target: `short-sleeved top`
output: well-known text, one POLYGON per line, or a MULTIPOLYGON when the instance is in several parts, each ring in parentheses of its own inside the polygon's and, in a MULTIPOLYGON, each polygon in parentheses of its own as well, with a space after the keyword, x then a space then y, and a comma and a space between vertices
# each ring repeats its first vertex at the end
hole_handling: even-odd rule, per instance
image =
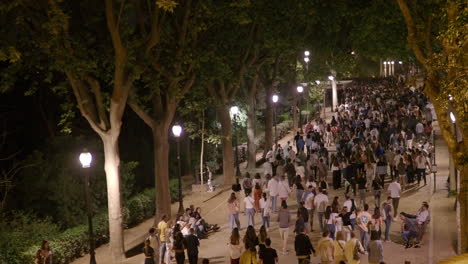
POLYGON ((161 242, 166 242, 166 236, 167 222, 163 221, 161 221, 159 222, 157 227, 160 233, 159 234, 159 238, 161 242))
POLYGON ((260 259, 262 259, 263 263, 266 264, 275 264, 275 260, 278 256, 276 250, 272 248, 264 248, 260 253, 260 259))
POLYGON ((245 197, 244 200, 245 204, 245 208, 248 209, 254 208, 254 199, 252 197, 248 196, 249 197, 245 197))

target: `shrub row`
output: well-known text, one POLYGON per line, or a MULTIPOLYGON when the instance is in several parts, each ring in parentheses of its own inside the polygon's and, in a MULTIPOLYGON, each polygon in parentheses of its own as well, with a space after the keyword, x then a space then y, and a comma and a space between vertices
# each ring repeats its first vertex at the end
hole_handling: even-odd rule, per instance
MULTIPOLYGON (((8 223, 11 227, 0 230, 4 234, 0 234, 0 251, 0 263, 17 264, 25 264, 34 263, 35 252, 40 248, 40 244, 42 239, 48 240, 54 254, 54 264, 66 264, 77 258, 82 256, 89 251, 88 234, 88 228, 87 224, 79 225, 61 232, 58 231, 57 225, 48 220, 38 220, 35 216, 21 214, 24 222, 22 225, 8 223), (30 232, 34 232, 34 239, 24 239, 29 237, 30 232)), ((123 207, 124 227, 128 228, 132 227, 153 216, 155 211, 155 194, 154 189, 148 189, 125 202, 123 207)), ((103 207, 103 212, 96 214, 93 218, 94 237, 96 246, 99 246, 108 242, 109 240, 107 209, 103 207)), ((13 218, 9 221, 20 221, 17 219, 13 218)))

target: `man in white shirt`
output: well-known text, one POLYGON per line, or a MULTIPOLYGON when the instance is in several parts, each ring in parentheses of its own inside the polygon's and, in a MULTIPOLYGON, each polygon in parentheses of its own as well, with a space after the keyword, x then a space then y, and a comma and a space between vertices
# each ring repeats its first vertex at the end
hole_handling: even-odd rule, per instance
POLYGON ((263 163, 264 176, 266 176, 268 173, 270 176, 273 175, 272 165, 268 160, 263 163))
POLYGON ((417 174, 418 186, 420 183, 422 177, 424 181, 424 185, 426 185, 426 166, 427 164, 430 168, 430 164, 426 157, 422 151, 418 150, 417 155, 415 159, 416 165, 416 176, 417 174))
POLYGON ((319 192, 314 199, 314 207, 316 208, 317 212, 318 220, 319 222, 320 232, 323 232, 324 230, 323 222, 323 218, 325 211, 326 207, 328 204, 329 203, 328 196, 323 193, 321 188, 318 188, 319 192))
POLYGON ((343 207, 346 207, 348 213, 349 211, 350 213, 352 206, 352 202, 350 196, 346 194, 346 200, 343 205, 343 207))
POLYGON ((269 181, 267 185, 268 190, 269 190, 272 204, 271 208, 272 212, 276 212, 276 207, 278 192, 278 184, 277 176, 273 176, 269 181))
POLYGON ((315 208, 314 204, 314 200, 315 196, 313 192, 314 188, 315 187, 309 186, 307 186, 308 190, 303 194, 304 206, 307 210, 309 214, 310 229, 312 233, 313 230, 313 223, 315 208))
MULTIPOLYGON (((401 190, 401 185, 398 183, 396 178, 395 178, 392 183, 390 183, 388 187, 388 191, 390 192, 390 196, 392 199, 393 206, 394 212, 394 216, 398 215, 398 207, 400 198, 401 190)), ((396 216, 394 219, 396 220, 396 216)))
POLYGON ((284 175, 283 176, 282 174, 281 179, 278 185, 278 195, 281 200, 281 201, 286 200, 287 200, 288 197, 290 192, 290 189, 288 181, 284 175))

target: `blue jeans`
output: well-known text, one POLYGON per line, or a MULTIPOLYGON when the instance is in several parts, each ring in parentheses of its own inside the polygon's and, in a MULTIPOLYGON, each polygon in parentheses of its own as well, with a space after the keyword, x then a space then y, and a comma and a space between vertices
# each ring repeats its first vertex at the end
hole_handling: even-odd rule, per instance
POLYGON ((327 224, 328 230, 330 234, 329 235, 331 239, 334 239, 335 238, 334 234, 335 236, 335 225, 333 224, 327 224))
POLYGON ((389 233, 391 225, 392 220, 390 216, 387 216, 385 220, 385 240, 389 240, 389 233))
POLYGON ((267 228, 271 227, 270 226, 270 216, 263 216, 264 209, 261 209, 262 221, 262 225, 263 225, 267 228))
POLYGON ((160 245, 161 259, 161 263, 164 262, 164 257, 167 249, 166 246, 166 242, 162 242, 161 240, 160 245))
POLYGON ((276 212, 276 208, 277 198, 279 196, 275 195, 277 196, 271 196, 272 208, 270 209, 274 212, 276 212))
POLYGON ((350 222, 351 224, 352 230, 355 230, 356 220, 355 218, 351 219, 350 218, 350 222))
POLYGON ((323 232, 324 227, 323 226, 323 220, 324 212, 317 212, 318 219, 320 230, 320 232, 323 232))
POLYGON ((365 250, 366 251, 367 251, 367 247, 369 242, 370 236, 369 237, 369 232, 363 231, 365 230, 360 229, 360 239, 361 243, 365 250))
POLYGON ((236 224, 238 229, 240 229, 240 227, 239 214, 238 213, 234 214, 229 214, 229 225, 231 232, 234 226, 234 220, 236 224))
POLYGON ((246 208, 245 211, 247 219, 247 226, 251 225, 254 226, 255 226, 254 217, 254 212, 255 214, 254 208, 246 208))
POLYGON ((408 241, 412 238, 417 237, 417 232, 413 231, 403 231, 405 232, 401 232, 401 235, 406 244, 410 242, 408 241))
POLYGON ((302 196, 304 192, 305 191, 301 189, 297 189, 296 192, 296 197, 298 206, 302 200, 302 196))

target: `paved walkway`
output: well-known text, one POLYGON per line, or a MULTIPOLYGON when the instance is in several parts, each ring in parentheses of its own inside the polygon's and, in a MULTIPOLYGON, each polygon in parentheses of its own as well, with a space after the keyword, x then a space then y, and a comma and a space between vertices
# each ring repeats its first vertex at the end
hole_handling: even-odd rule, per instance
MULTIPOLYGON (((384 243, 384 257, 387 264, 404 263, 407 259, 412 264, 426 264, 436 263, 445 258, 455 255, 456 235, 456 226, 454 206, 455 199, 447 196, 448 192, 446 182, 448 174, 448 150, 444 141, 440 136, 436 142, 438 172, 435 180, 437 191, 433 194, 434 177, 429 177, 427 185, 415 190, 411 190, 404 193, 400 203, 399 211, 414 213, 420 206, 422 201, 429 201, 432 220, 422 243, 422 247, 418 249, 412 248, 406 249, 401 245, 402 241, 399 235, 400 225, 399 221, 392 223, 391 236, 392 242, 384 243)), ((184 205, 193 204, 202 208, 202 214, 209 223, 218 223, 221 227, 220 231, 211 235, 208 239, 201 240, 200 258, 209 258, 211 263, 229 263, 227 244, 230 234, 227 217, 226 204, 230 191, 220 190, 214 193, 190 193, 184 199, 184 205)), ((147 230, 153 225, 153 219, 149 219, 136 227, 125 231, 126 245, 134 245, 138 239, 142 239, 147 230)), ((277 249, 281 248, 276 215, 272 215, 272 225, 269 234, 272 240, 272 247, 277 249)), ((279 263, 297 263, 294 253, 294 237, 291 226, 288 245, 291 255, 279 257, 279 263)), ((112 264, 107 244, 97 249, 96 254, 97 264, 112 264)), ((125 263, 140 264, 144 261, 143 255, 139 254, 128 259, 125 263)), ((342 204, 344 195, 342 190, 335 191, 331 190, 329 197, 339 196, 342 204)), ((320 234, 316 231, 310 235, 313 245, 316 246, 320 234)), ((73 262, 75 264, 82 264, 89 263, 89 256, 85 256, 73 262)), ((292 132, 278 142, 282 145, 288 141, 292 142, 293 134, 292 132)), ((288 202, 291 212, 296 212, 297 206, 291 197, 288 202)), ((246 219, 242 214, 240 218, 242 227, 241 236, 245 231, 246 219)), ((260 215, 256 215, 256 229, 260 228, 261 222, 260 215)), ((361 263, 368 264, 367 259, 365 255, 361 259, 361 263)), ((177 204, 173 204, 172 209, 175 215, 177 209, 177 204)), ((319 259, 316 257, 312 259, 312 263, 320 263, 319 259)), ((373 205, 373 198, 369 197, 367 202, 373 205)), ((315 218, 315 230, 319 229, 315 218)), ((219 177, 216 181, 221 182, 223 178, 219 177)), ((385 197, 389 194, 385 193, 381 197, 385 197)), ((327 116, 332 115, 327 112, 327 116)))

